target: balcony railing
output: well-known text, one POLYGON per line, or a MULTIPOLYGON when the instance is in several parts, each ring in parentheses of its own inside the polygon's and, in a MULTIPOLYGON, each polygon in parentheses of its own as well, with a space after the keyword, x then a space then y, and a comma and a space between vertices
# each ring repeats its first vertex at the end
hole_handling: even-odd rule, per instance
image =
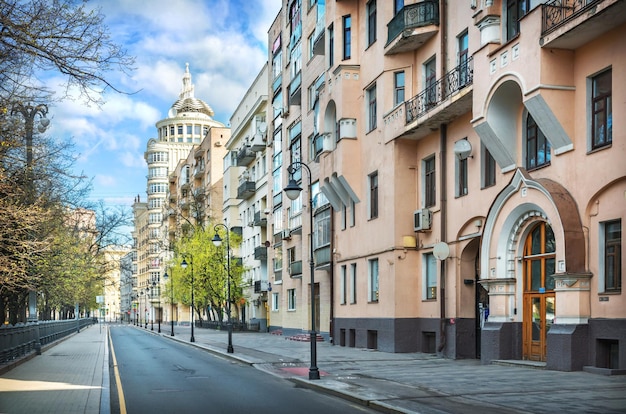
POLYGON ((593 8, 603 0, 553 0, 553 1, 543 5, 542 8, 542 35, 549 33, 568 21, 583 13, 587 10, 593 8))
POLYGON ((387 45, 393 41, 396 37, 406 30, 430 25, 439 23, 439 9, 438 2, 433 0, 426 0, 415 4, 407 5, 400 10, 388 24, 388 34, 387 45))
POLYGON ((258 246, 254 248, 254 258, 257 260, 267 260, 267 247, 263 246, 258 246))
POLYGON ((256 153, 250 149, 250 147, 244 145, 237 153, 237 166, 246 166, 251 163, 250 162, 254 161, 256 157, 256 153))
POLYGON ((414 121, 439 105, 456 92, 472 84, 473 82, 473 60, 471 56, 467 61, 445 75, 434 84, 423 91, 405 103, 406 123, 408 124, 414 121))
POLYGON ((289 273, 291 277, 295 277, 303 275, 302 274, 302 261, 294 261, 289 264, 289 273))
POLYGON ((300 70, 293 78, 289 86, 289 105, 301 105, 301 93, 302 73, 300 70))
POLYGON ((237 198, 240 199, 247 199, 255 194, 256 189, 256 185, 254 181, 243 181, 239 186, 237 190, 237 198))
POLYGON ((253 222, 254 226, 266 227, 267 225, 267 219, 264 213, 259 212, 261 211, 256 211, 254 215, 254 220, 253 222))

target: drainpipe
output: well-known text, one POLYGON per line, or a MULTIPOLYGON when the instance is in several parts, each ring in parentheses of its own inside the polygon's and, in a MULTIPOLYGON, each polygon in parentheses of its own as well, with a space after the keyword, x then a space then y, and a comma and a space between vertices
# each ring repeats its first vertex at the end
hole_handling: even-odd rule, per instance
POLYGON ((334 208, 330 208, 330 232, 331 236, 330 251, 329 275, 330 279, 330 297, 329 326, 329 331, 330 341, 334 346, 334 279, 334 267, 335 263, 333 249, 334 251, 334 231, 333 227, 334 215, 334 208))
MULTIPOLYGON (((441 242, 446 242, 447 216, 446 200, 447 176, 446 149, 447 133, 447 124, 442 124, 440 128, 440 143, 441 171, 440 175, 441 179, 441 199, 440 197, 441 206, 440 210, 441 214, 440 239, 441 242)), ((441 277, 440 290, 440 344, 438 348, 438 352, 442 352, 446 345, 446 315, 445 310, 446 306, 445 291, 446 264, 445 259, 440 261, 440 273, 441 277)), ((447 37, 446 4, 446 0, 440 0, 439 10, 441 34, 440 45, 441 49, 440 53, 441 57, 441 73, 446 74, 447 55, 446 51, 447 37)))
MULTIPOLYGON (((446 235, 447 224, 446 187, 447 174, 446 151, 447 125, 443 123, 440 127, 440 161, 441 166, 440 179, 441 184, 440 207, 441 216, 440 231, 440 241, 444 242, 447 240, 446 235)), ((445 295, 446 263, 445 259, 440 261, 440 344, 438 348, 438 352, 442 352, 446 345, 446 304, 445 295)))

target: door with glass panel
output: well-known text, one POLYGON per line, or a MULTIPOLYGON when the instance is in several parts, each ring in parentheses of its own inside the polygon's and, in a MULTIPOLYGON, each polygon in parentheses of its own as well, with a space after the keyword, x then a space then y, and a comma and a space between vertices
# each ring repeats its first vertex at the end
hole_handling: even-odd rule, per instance
POLYGON ((523 316, 523 358, 527 360, 546 361, 547 333, 554 322, 555 312, 554 274, 555 270, 555 243, 553 231, 548 223, 543 222, 535 225, 525 241, 523 260, 524 283, 523 316))

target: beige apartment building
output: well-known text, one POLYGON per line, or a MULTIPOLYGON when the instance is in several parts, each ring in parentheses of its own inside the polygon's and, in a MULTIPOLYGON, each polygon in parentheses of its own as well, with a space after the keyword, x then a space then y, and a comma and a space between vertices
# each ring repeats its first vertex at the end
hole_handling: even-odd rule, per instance
POLYGON ((543 361, 550 370, 626 370, 626 300, 622 292, 623 262, 622 224, 626 214, 626 137, 619 121, 625 113, 626 55, 626 2, 614 0, 559 1, 501 0, 442 1, 287 0, 268 33, 269 74, 268 99, 273 106, 268 113, 271 166, 268 207, 270 307, 270 330, 291 334, 309 330, 313 307, 319 333, 337 345, 393 352, 430 352, 453 358, 481 358, 485 364, 498 359, 543 361), (305 191, 292 203, 281 191, 292 177, 305 191), (309 251, 315 268, 314 307, 310 301, 309 251), (292 162, 303 167, 287 171, 292 162))
POLYGON ((241 262, 244 269, 243 278, 243 301, 238 308, 240 315, 231 315, 241 322, 250 324, 265 332, 268 328, 268 291, 272 291, 268 279, 267 263, 269 241, 267 233, 268 199, 267 201, 269 168, 267 154, 268 137, 267 132, 268 67, 267 62, 260 71, 230 118, 231 135, 226 144, 227 153, 223 161, 223 224, 233 232, 241 235, 241 243, 236 250, 233 246, 233 257, 241 262))

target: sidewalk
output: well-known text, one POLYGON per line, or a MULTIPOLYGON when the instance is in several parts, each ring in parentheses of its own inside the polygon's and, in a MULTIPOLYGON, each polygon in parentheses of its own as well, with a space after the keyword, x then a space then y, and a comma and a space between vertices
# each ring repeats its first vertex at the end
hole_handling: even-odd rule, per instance
MULTIPOLYGON (((194 328, 195 343, 190 343, 191 327, 175 327, 175 337, 170 336, 171 326, 164 324, 160 327, 162 337, 203 348, 209 352, 233 359, 297 383, 302 386, 334 394, 385 412, 408 413, 555 413, 559 412, 582 413, 626 413, 626 377, 597 375, 584 372, 560 372, 514 366, 482 365, 476 360, 449 360, 426 354, 394 354, 362 349, 334 346, 326 342, 317 342, 317 364, 321 376, 320 380, 308 380, 311 343, 289 340, 285 337, 266 333, 246 333, 234 332, 232 338, 234 353, 227 354, 228 332, 194 328)), ((4 374, 0 376, 0 413, 109 413, 108 347, 106 341, 106 326, 93 325, 4 374)), ((158 324, 152 331, 148 325, 147 333, 158 334, 158 324)), ((125 329, 147 329, 124 324, 125 329)))
POLYGON ((94 324, 60 341, 56 345, 43 350, 42 354, 24 362, 0 376, 0 413, 99 413, 108 414, 110 410, 109 395, 109 383, 107 333, 107 326, 94 324))

